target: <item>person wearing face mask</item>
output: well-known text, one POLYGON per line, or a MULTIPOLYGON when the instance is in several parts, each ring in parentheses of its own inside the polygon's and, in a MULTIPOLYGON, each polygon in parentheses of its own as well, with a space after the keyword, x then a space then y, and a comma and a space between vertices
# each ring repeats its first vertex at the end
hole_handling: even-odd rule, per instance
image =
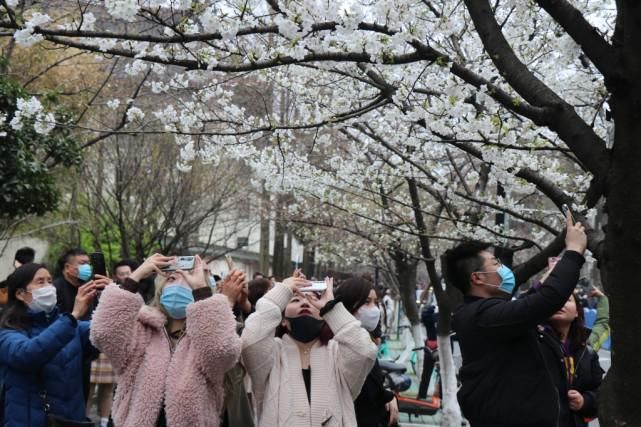
MULTIPOLYGON (((96 282, 104 286, 110 283, 109 279, 103 276, 96 275, 96 280, 92 282, 93 273, 88 254, 83 249, 77 248, 73 248, 65 251, 58 261, 58 276, 54 279, 53 284, 56 289, 57 297, 57 306, 61 313, 70 313, 73 309, 75 299, 81 287, 85 285, 90 285, 96 282)), ((92 363, 90 360, 86 360, 82 367, 83 389, 86 404, 89 401, 91 384, 91 367, 92 363)), ((90 308, 88 309, 80 320, 87 321, 91 320, 91 316, 97 305, 99 299, 94 299, 90 308)))
POLYGON ((569 214, 566 220, 566 253, 537 292, 512 300, 516 287, 513 273, 495 258, 489 245, 476 242, 463 243, 445 254, 445 281, 463 291, 464 303, 454 312, 453 327, 458 337, 463 359, 459 375, 462 385, 457 394, 464 415, 473 427, 557 427, 561 415, 558 391, 550 375, 550 368, 542 355, 537 326, 562 308, 572 293, 579 278, 579 272, 584 260, 583 256, 587 243, 587 237, 580 223, 574 224, 569 214))
POLYGON ((543 355, 558 393, 560 406, 560 413, 558 427, 588 427, 588 419, 593 419, 597 417, 597 396, 604 372, 600 366, 598 354, 588 345, 588 338, 591 331, 585 327, 583 308, 574 294, 566 302, 564 306, 539 327, 539 338, 543 355))
POLYGON ((7 280, 9 295, 8 304, 0 319, 0 370, 4 387, 4 414, 3 427, 43 427, 48 416, 55 416, 78 422, 86 421, 82 388, 81 367, 84 360, 89 360, 97 355, 97 351, 89 341, 89 323, 81 320, 91 306, 96 294, 103 287, 99 282, 79 288, 71 312, 62 314, 57 307, 57 295, 49 271, 42 264, 30 263, 17 268, 7 280))
MULTIPOLYGON (((385 378, 377 359, 367 377, 359 395, 354 402, 358 427, 385 427, 396 425, 398 418, 398 405, 393 392, 385 388, 384 383, 385 378)), ((342 302, 349 312, 353 314, 355 318, 361 322, 361 326, 374 338, 374 333, 380 324, 381 312, 377 304, 377 295, 371 283, 363 278, 351 278, 343 282, 336 292, 336 298, 342 302)))
MULTIPOLYGON (((58 307, 62 313, 70 313, 73 308, 75 299, 79 288, 90 281, 93 275, 92 267, 87 252, 79 248, 74 248, 66 250, 58 261, 58 277, 55 278, 53 283, 57 292, 58 307)), ((91 313, 95 306, 84 315, 83 320, 90 320, 91 313)))
MULTIPOLYGON (((192 271, 163 272, 163 268, 175 264, 175 258, 154 254, 129 276, 120 287, 114 284, 106 287, 92 321, 91 339, 95 346, 108 356, 119 379, 112 411, 114 423, 119 427, 218 427, 223 405, 223 380, 225 372, 235 365, 240 353, 240 340, 235 331, 235 322, 226 297, 221 294, 213 295, 211 287, 206 283, 201 259, 197 256, 192 271), (156 294, 151 306, 145 306, 142 297, 136 292, 139 281, 157 272, 156 294)), ((228 280, 240 280, 240 275, 230 274, 228 280)))
POLYGON ((311 426, 344 427, 357 427, 353 401, 359 394, 362 386, 376 359, 377 350, 366 330, 360 327, 360 323, 333 294, 333 279, 326 279, 327 290, 320 294, 304 291, 311 283, 302 278, 298 269, 293 276, 278 284, 257 301, 255 312, 247 318, 241 338, 243 361, 252 381, 252 387, 256 403, 258 427, 307 427, 311 426))

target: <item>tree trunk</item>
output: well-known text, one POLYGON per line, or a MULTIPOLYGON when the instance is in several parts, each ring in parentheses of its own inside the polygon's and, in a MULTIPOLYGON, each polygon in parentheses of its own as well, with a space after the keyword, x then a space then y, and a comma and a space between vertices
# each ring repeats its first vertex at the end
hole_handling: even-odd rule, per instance
MULTIPOLYGON (((288 276, 292 271, 292 244, 293 238, 291 232, 287 232, 285 237, 286 241, 286 245, 283 252, 283 272, 288 276)), ((300 264, 296 266, 300 269, 300 264)))
MULTIPOLYGON (((305 275, 310 278, 317 275, 314 268, 315 262, 315 247, 311 245, 305 245, 305 249, 304 251, 302 268, 305 275)), ((320 279, 322 278, 317 278, 320 279)))
POLYGON ((270 237, 269 233, 270 231, 269 208, 269 195, 264 189, 261 196, 261 209, 260 232, 259 264, 259 271, 265 275, 269 275, 270 264, 269 243, 270 237))
MULTIPOLYGON (((612 365, 603 386, 600 405, 602 410, 601 425, 605 427, 636 426, 641 418, 641 406, 639 402, 641 394, 641 341, 637 327, 641 322, 641 311, 638 306, 641 299, 641 269, 638 264, 641 251, 641 216, 638 211, 641 204, 641 170, 638 163, 641 158, 641 145, 638 140, 641 135, 641 89, 636 74, 636 84, 627 84, 612 95, 611 104, 616 125, 615 136, 607 185, 607 207, 608 219, 602 264, 605 271, 605 287, 610 297, 611 306, 610 317, 612 343, 612 365)), ((627 66, 636 65, 635 70, 641 70, 640 59, 632 60, 631 54, 627 66)), ((631 24, 631 20, 626 22, 626 38, 631 24)), ((641 19, 636 19, 634 25, 641 26, 641 19)), ((631 5, 626 13, 633 13, 631 5)), ((634 6, 640 15, 640 6, 634 6)))
POLYGON ((273 250, 273 257, 272 261, 273 275, 280 280, 284 279, 285 273, 283 269, 284 249, 285 230, 281 219, 280 210, 281 204, 279 200, 276 210, 275 232, 273 250))
POLYGON ((395 252, 393 255, 398 278, 400 295, 405 311, 405 313, 412 326, 420 323, 416 301, 416 285, 417 263, 415 259, 408 259, 407 255, 401 252, 395 252))
MULTIPOLYGON (((441 426, 448 427, 460 427, 462 418, 461 410, 456 395, 457 390, 456 369, 452 351, 450 334, 445 335, 439 334, 437 336, 440 367, 440 372, 442 384, 442 409, 441 426)), ((439 316, 439 324, 442 316, 439 316)))

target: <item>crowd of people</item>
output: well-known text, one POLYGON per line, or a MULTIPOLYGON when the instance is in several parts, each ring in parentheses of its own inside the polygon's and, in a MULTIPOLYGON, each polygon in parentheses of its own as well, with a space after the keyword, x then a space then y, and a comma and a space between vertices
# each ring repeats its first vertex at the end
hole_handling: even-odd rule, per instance
MULTIPOLYGON (((323 291, 310 291, 311 282, 298 269, 281 283, 257 273, 250 281, 246 274, 233 268, 224 278, 217 277, 197 255, 190 269, 175 269, 176 257, 154 253, 140 264, 125 260, 114 264, 110 278, 94 272, 87 252, 74 248, 61 255, 55 279, 48 268, 34 261, 34 251, 27 248, 17 252, 13 271, 2 285, 6 295, 0 318, 0 419, 3 426, 94 426, 88 417, 96 404, 101 427, 263 426, 267 427, 338 426, 386 427, 397 425, 399 409, 395 394, 387 388, 377 357, 380 336, 391 328, 394 313, 390 295, 378 292, 368 277, 352 277, 336 285, 327 277, 323 291)), ((604 331, 598 327, 586 332, 580 300, 574 293, 587 241, 582 226, 568 219, 565 254, 529 292, 515 298, 517 286, 513 272, 494 256, 490 245, 466 241, 446 254, 446 280, 465 295, 463 304, 454 311, 453 324, 463 357, 458 398, 464 414, 473 427, 582 426, 597 415, 597 395, 603 372, 595 350, 603 343, 604 331)), ((436 345, 435 301, 427 297, 421 316, 427 331, 427 346, 436 345)))

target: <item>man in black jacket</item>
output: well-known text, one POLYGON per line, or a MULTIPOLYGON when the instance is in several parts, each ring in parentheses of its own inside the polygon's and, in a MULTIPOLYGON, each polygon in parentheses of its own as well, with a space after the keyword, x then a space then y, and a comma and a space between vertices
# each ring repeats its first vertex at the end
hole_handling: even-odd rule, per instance
POLYGON ((566 252, 549 277, 537 292, 517 300, 510 300, 516 285, 512 272, 495 258, 489 245, 476 242, 463 243, 446 254, 446 275, 449 283, 460 289, 465 296, 464 303, 454 313, 453 326, 459 340, 464 363, 459 373, 462 386, 457 395, 464 415, 474 427, 556 427, 559 414, 559 395, 540 350, 536 326, 559 310, 569 298, 577 283, 587 241, 584 230, 580 223, 574 224, 567 218, 566 252))

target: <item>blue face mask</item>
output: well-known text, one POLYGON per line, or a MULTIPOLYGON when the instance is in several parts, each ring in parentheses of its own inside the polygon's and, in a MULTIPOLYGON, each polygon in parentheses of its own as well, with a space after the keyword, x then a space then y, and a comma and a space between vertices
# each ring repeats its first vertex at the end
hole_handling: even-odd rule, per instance
POLYGON ((78 266, 78 279, 83 282, 85 282, 89 281, 92 276, 93 270, 92 272, 92 268, 90 264, 82 264, 78 266))
POLYGON ((173 319, 186 319, 186 309, 188 305, 194 302, 192 290, 179 283, 171 283, 166 285, 161 294, 160 303, 169 316, 173 319))
MULTIPOLYGON (((497 285, 489 284, 485 283, 485 285, 495 287, 501 291, 509 295, 512 295, 516 285, 515 277, 511 269, 504 265, 500 265, 496 272, 501 278, 501 284, 497 285)), ((475 272, 477 273, 486 274, 493 273, 495 272, 475 272)))
POLYGON ((501 265, 497 271, 501 278, 502 279, 501 284, 498 289, 510 295, 512 295, 516 285, 515 277, 511 269, 505 265, 501 265))

